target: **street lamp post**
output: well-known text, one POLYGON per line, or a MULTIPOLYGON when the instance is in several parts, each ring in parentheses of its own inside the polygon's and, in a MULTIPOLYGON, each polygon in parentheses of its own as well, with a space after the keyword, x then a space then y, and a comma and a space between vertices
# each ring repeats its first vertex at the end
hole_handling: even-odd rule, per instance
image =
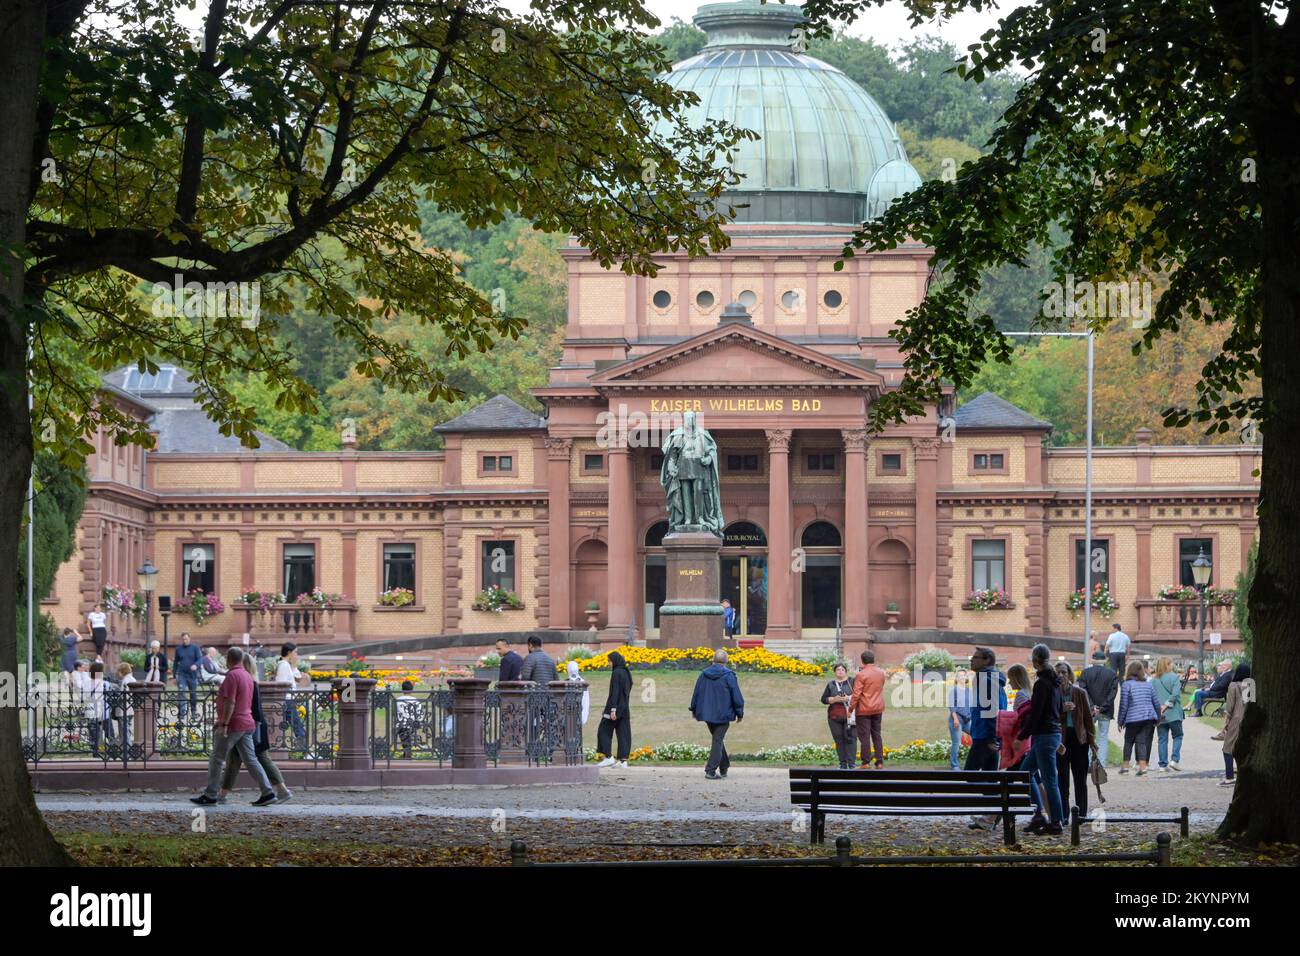
POLYGON ((163 632, 162 651, 165 658, 168 651, 168 623, 171 612, 171 597, 167 595, 159 595, 158 600, 158 609, 162 620, 163 632))
POLYGON ((1084 547, 1084 634, 1082 643, 1083 663, 1086 667, 1089 660, 1089 643, 1092 637, 1091 613, 1092 575, 1091 569, 1092 561, 1093 441, 1094 404, 1093 393, 1094 369, 1095 365, 1094 334, 1091 330, 1078 332, 1005 332, 1006 337, 1046 337, 1085 338, 1087 342, 1086 377, 1086 439, 1085 462, 1085 524, 1084 547))
POLYGON ((1201 548, 1198 553, 1198 557, 1191 563, 1191 570, 1194 583, 1200 593, 1200 607, 1198 637, 1198 681, 1201 686, 1205 686, 1204 638, 1207 607, 1206 590, 1210 580, 1212 571, 1212 563, 1201 548))
POLYGON ((147 655, 150 644, 150 605, 158 571, 152 564, 150 559, 146 557, 144 563, 137 571, 138 588, 144 595, 145 600, 144 619, 144 647, 147 655))

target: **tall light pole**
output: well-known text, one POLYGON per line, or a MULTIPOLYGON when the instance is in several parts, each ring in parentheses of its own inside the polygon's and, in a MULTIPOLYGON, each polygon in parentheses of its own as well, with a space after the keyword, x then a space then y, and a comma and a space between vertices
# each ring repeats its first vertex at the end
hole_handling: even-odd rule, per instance
POLYGON ((1205 554, 1202 546, 1198 551, 1198 557, 1191 563, 1191 572, 1200 597, 1198 641, 1198 682, 1203 688, 1205 685, 1204 648, 1205 622, 1207 609, 1206 590, 1212 574, 1212 562, 1205 554))
POLYGON ((147 655, 150 644, 150 634, 149 630, 150 620, 150 605, 158 571, 152 564, 150 559, 146 557, 143 566, 137 570, 139 590, 145 594, 144 633, 144 646, 147 655))
POLYGON ((1093 331, 1076 332, 1003 332, 1006 337, 1046 337, 1083 338, 1087 340, 1086 381, 1086 405, 1085 500, 1084 578, 1084 634, 1082 644, 1083 660, 1085 667, 1089 659, 1089 645, 1092 635, 1091 616, 1092 572, 1092 557, 1093 439, 1093 388, 1095 360, 1094 344, 1095 338, 1093 331))

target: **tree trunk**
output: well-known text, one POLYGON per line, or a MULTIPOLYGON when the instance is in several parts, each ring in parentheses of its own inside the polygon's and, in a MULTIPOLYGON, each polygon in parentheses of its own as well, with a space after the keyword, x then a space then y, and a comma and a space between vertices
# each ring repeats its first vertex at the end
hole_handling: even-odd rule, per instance
MULTIPOLYGON (((0 524, 0 672, 18 674, 18 643, 16 610, 18 543, 33 452, 26 375, 26 319, 21 311, 24 283, 23 260, 10 252, 24 245, 38 88, 45 31, 46 6, 43 0, 0 0, 0 131, 0 244, 0 392, 0 524)), ((18 709, 10 705, 0 707, 0 865, 68 865, 72 861, 50 832, 36 806, 21 747, 18 709)))
POLYGON ((1254 635, 1252 668, 1256 683, 1256 701, 1248 706, 1234 755, 1239 765, 1238 780, 1228 812, 1219 829, 1220 836, 1240 838, 1252 845, 1265 841, 1300 843, 1300 735, 1300 699, 1292 680, 1300 668, 1300 641, 1296 637, 1295 617, 1300 605, 1300 227, 1300 173, 1295 164, 1300 152, 1300 129, 1288 94, 1279 97, 1283 107, 1257 129, 1263 232, 1263 313, 1261 334, 1266 448, 1262 468, 1258 567, 1248 601, 1249 623, 1254 635))

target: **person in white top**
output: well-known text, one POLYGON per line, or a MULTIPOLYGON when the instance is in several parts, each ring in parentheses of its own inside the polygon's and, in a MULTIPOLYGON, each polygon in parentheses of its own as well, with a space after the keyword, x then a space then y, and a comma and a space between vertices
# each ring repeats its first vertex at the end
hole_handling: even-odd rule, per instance
POLYGON ((283 713, 284 725, 292 727, 294 736, 301 741, 305 741, 306 730, 293 699, 292 688, 297 687, 299 683, 298 656, 297 648, 295 642, 285 642, 282 646, 275 679, 277 683, 290 684, 291 691, 285 695, 283 713))
POLYGON ((1108 637, 1106 643, 1106 650, 1109 664, 1120 674, 1124 673, 1127 653, 1131 645, 1131 639, 1122 629, 1120 623, 1113 623, 1113 631, 1108 637))
POLYGON ((102 655, 106 645, 107 637, 107 617, 102 603, 94 606, 87 616, 87 622, 90 628, 93 642, 98 655, 102 655))
MULTIPOLYGON (((580 667, 576 661, 571 660, 566 663, 566 672, 568 681, 583 682, 580 672, 580 667)), ((590 693, 589 688, 583 690, 581 703, 580 722, 584 726, 587 721, 589 714, 590 693)))

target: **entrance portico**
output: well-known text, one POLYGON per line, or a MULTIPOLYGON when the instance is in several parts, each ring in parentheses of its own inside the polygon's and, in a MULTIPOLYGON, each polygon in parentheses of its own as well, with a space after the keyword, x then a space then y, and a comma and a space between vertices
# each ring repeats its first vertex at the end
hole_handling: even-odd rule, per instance
MULTIPOLYGON (((608 626, 620 630, 633 628, 653 643, 656 635, 661 531, 664 509, 658 474, 662 438, 690 411, 717 441, 724 517, 729 528, 747 526, 749 539, 724 539, 723 596, 730 590, 745 633, 770 639, 799 638, 810 615, 803 613, 804 600, 820 600, 816 629, 832 632, 837 623, 846 640, 866 639, 869 626, 867 433, 864 420, 885 382, 869 361, 846 361, 753 328, 746 322, 729 321, 694 337, 596 372, 584 397, 571 387, 561 402, 552 396, 551 430, 588 428, 609 457, 608 527, 608 626), (815 594, 801 587, 811 556, 801 535, 811 524, 830 528, 814 535, 811 555, 819 583, 815 594), (840 567, 843 581, 835 588, 826 569, 840 567)), ((567 501, 567 488, 551 496, 553 527, 573 517, 555 513, 557 504, 567 501)), ((568 581, 553 581, 551 593, 566 593, 568 581)), ((557 577, 570 570, 552 565, 557 577)))

